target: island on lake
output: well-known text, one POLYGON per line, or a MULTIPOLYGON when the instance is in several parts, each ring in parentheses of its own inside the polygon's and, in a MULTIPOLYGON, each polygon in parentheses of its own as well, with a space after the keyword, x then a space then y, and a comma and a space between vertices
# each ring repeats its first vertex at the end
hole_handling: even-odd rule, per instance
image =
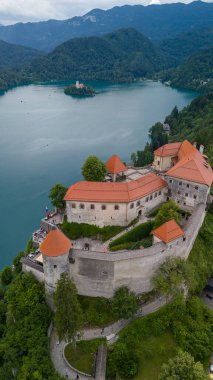
POLYGON ((79 81, 76 81, 76 83, 65 88, 64 93, 67 95, 83 97, 88 97, 95 96, 96 92, 95 91, 92 87, 84 85, 83 83, 79 83, 79 81))

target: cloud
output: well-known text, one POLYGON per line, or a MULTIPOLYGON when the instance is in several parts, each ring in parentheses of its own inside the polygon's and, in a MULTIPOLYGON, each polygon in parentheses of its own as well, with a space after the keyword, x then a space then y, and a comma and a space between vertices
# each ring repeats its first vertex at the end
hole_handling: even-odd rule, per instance
MULTIPOLYGON (((0 0, 0 23, 4 24, 8 24, 18 22, 38 21, 42 20, 55 19, 65 19, 70 18, 77 15, 82 15, 94 8, 108 9, 116 5, 133 4, 141 4, 146 5, 150 3, 150 0, 0 0)), ((176 2, 173 0, 152 0, 151 3, 157 2, 158 4, 168 2, 176 2)), ((184 0, 184 2, 190 2, 190 0, 184 0)), ((206 0, 210 2, 212 0, 206 0)))

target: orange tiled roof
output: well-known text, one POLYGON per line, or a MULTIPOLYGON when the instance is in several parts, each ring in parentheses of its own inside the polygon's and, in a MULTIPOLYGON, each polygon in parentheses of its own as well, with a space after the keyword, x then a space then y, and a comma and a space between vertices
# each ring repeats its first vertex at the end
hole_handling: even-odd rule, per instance
POLYGON ((178 154, 178 151, 181 145, 181 143, 179 142, 175 143, 166 144, 160 147, 156 150, 154 151, 154 155, 164 157, 170 156, 174 156, 178 154))
POLYGON ((175 220, 170 220, 154 230, 153 231, 152 233, 161 240, 166 243, 168 243, 184 235, 184 232, 176 222, 175 220))
POLYGON ((210 166, 206 160, 200 152, 191 144, 186 140, 181 144, 178 154, 178 161, 176 165, 167 171, 166 175, 173 177, 184 179, 190 181, 197 183, 205 184, 211 186, 213 179, 213 172, 210 166))
POLYGON ((48 234, 40 246, 40 251, 41 251, 43 255, 53 257, 61 256, 68 252, 71 249, 72 245, 71 241, 59 230, 53 230, 48 233, 48 234))
POLYGON ((126 167, 118 156, 114 154, 111 158, 109 158, 105 165, 108 173, 115 174, 117 174, 126 171, 127 169, 126 167))
POLYGON ((64 199, 66 201, 81 201, 90 202, 123 203, 127 203, 144 197, 167 186, 166 182, 154 173, 150 173, 145 176, 140 178, 137 180, 126 183, 90 182, 86 181, 82 181, 78 182, 70 187, 67 192, 64 199))

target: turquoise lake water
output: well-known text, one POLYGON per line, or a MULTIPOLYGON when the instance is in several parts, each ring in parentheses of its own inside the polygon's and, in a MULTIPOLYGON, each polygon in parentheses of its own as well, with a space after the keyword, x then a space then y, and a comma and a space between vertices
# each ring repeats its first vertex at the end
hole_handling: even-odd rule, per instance
POLYGON ((39 227, 41 217, 45 215, 45 206, 49 205, 48 194, 50 187, 58 182, 68 185, 81 178, 81 166, 88 155, 95 154, 105 161, 116 152, 124 161, 129 162, 131 153, 144 147, 149 129, 156 121, 164 121, 165 116, 170 113, 175 105, 180 109, 189 104, 196 94, 192 92, 173 89, 158 82, 148 81, 129 85, 109 85, 101 83, 91 84, 100 93, 94 98, 77 99, 67 96, 63 93, 63 85, 35 85, 20 87, 9 91, 0 97, 0 211, 1 215, 0 224, 0 268, 11 263, 15 255, 24 248, 33 231, 39 227))

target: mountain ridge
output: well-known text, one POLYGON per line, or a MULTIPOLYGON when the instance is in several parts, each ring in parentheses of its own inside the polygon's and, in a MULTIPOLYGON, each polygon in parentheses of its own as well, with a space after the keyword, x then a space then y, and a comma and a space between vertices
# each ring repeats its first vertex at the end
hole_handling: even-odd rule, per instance
POLYGON ((84 36, 101 35, 109 33, 118 29, 132 27, 138 30, 152 40, 161 40, 169 36, 171 37, 193 28, 213 26, 212 16, 213 12, 213 4, 200 1, 189 3, 190 4, 178 3, 146 6, 140 5, 127 5, 114 7, 108 10, 94 9, 82 16, 76 16, 66 20, 52 20, 33 23, 19 23, 7 26, 0 26, 0 39, 10 43, 19 44, 50 52, 58 45, 72 38, 84 36))

